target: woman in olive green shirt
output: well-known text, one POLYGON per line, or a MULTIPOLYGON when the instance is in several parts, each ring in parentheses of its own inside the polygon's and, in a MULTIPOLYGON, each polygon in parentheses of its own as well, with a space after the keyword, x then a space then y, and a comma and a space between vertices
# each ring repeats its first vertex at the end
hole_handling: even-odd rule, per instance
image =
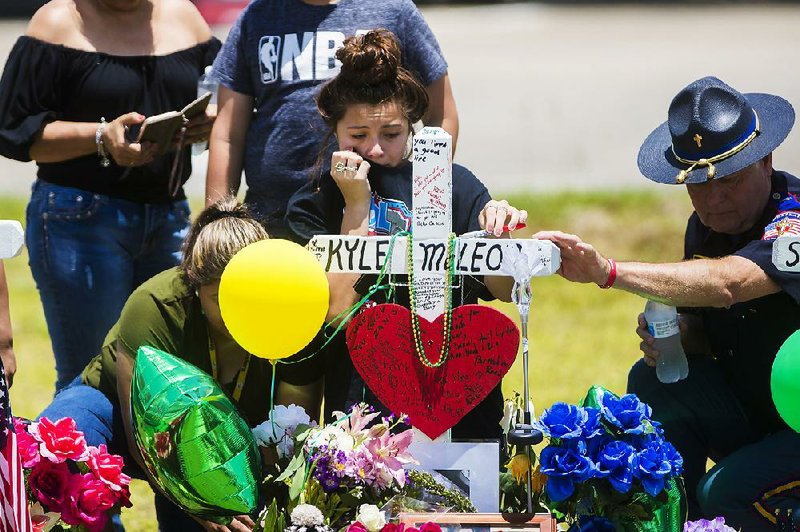
MULTIPOLYGON (((59 393, 41 415, 53 419, 72 417, 90 445, 106 444, 111 452, 123 455, 129 475, 144 478, 145 469, 131 432, 130 393, 132 370, 138 347, 147 345, 183 358, 213 376, 235 403, 251 427, 267 419, 270 400, 268 396, 272 377, 272 364, 267 360, 250 356, 229 334, 221 318, 218 300, 219 281, 225 267, 236 252, 251 243, 268 238, 266 230, 234 199, 228 197, 205 209, 194 223, 184 245, 184 257, 180 266, 160 273, 138 287, 129 298, 118 321, 107 335, 101 354, 94 358, 79 377, 59 393)), ((251 530, 253 523, 249 516, 240 516, 225 526, 190 518, 156 491, 156 511, 161 530, 251 530)), ((290 385, 279 385, 279 399, 292 400, 290 385)))

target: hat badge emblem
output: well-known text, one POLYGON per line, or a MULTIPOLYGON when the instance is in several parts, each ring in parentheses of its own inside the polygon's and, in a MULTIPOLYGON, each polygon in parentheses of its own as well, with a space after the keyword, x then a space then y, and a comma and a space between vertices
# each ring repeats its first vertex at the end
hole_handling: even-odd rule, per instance
POLYGON ((698 147, 698 148, 702 147, 702 141, 703 137, 699 134, 696 133, 693 137, 693 139, 696 143, 698 147))

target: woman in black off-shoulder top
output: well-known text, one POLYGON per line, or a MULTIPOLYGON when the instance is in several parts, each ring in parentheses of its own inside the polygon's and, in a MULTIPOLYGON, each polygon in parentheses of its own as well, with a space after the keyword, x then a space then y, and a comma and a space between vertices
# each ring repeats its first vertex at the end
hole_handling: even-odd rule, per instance
POLYGON ((178 263, 180 246, 188 228, 189 211, 182 188, 191 171, 188 144, 206 139, 216 113, 215 108, 188 123, 182 149, 176 150, 177 142, 165 155, 156 156, 156 145, 132 142, 144 117, 182 108, 196 97, 198 79, 221 46, 190 0, 51 0, 34 15, 25 35, 20 37, 11 51, 0 82, 0 155, 23 161, 36 160, 38 171, 27 213, 26 241, 29 251, 31 268, 41 297, 56 360, 57 390, 69 384, 97 352, 131 291, 147 278, 178 263))

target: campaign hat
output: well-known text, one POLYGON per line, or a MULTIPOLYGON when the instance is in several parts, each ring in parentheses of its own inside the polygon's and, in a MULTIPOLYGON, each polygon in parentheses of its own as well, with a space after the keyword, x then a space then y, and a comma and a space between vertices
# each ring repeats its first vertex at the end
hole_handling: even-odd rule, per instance
POLYGON ((742 94, 716 77, 708 76, 690 83, 674 97, 669 107, 667 121, 660 125, 646 138, 639 151, 638 166, 643 175, 653 181, 667 184, 700 183, 730 175, 758 161, 769 154, 783 142, 794 124, 795 114, 792 104, 779 96, 763 93, 742 94))

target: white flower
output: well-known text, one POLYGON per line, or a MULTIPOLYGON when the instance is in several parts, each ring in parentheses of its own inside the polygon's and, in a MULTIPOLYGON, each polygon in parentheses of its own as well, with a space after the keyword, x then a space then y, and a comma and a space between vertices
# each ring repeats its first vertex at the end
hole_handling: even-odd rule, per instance
POLYGON ((517 419, 517 409, 514 400, 510 399, 506 399, 504 403, 504 413, 503 417, 500 422, 504 434, 508 434, 508 433, 517 419))
POLYGON ((303 527, 315 527, 323 524, 323 513, 315 506, 307 504, 300 504, 294 508, 290 517, 292 525, 303 527))
POLYGON ((311 420, 302 407, 292 404, 288 406, 280 405, 274 407, 270 418, 252 430, 256 442, 262 446, 277 445, 278 454, 281 458, 289 456, 293 453, 293 436, 298 425, 303 424, 311 425, 311 420))
POLYGON ((377 506, 368 504, 362 504, 359 508, 356 518, 356 520, 360 522, 371 532, 377 532, 381 530, 386 523, 384 512, 380 511, 377 506))
POLYGON ((322 445, 326 445, 346 452, 353 450, 355 446, 355 441, 352 435, 346 432, 341 426, 329 424, 312 437, 309 443, 313 447, 318 447, 322 445))

